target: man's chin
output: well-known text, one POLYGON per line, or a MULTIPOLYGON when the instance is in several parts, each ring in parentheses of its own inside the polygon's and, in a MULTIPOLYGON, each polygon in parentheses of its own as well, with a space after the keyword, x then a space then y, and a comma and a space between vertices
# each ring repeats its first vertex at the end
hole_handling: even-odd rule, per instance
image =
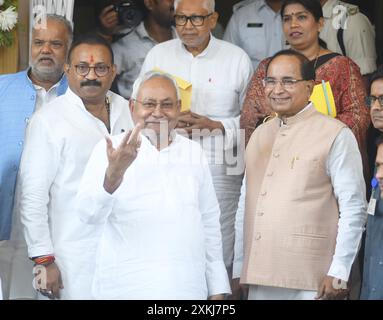
POLYGON ((52 67, 46 67, 38 66, 36 67, 32 67, 32 74, 37 78, 42 81, 58 81, 61 77, 63 73, 63 70, 58 68, 52 69, 52 67))

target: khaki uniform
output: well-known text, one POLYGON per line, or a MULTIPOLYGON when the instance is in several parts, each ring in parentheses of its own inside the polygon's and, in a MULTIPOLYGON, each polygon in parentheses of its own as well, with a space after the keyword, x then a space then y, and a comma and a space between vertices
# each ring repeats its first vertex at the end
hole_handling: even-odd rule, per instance
POLYGON ((328 0, 322 8, 325 22, 324 27, 320 34, 320 36, 327 44, 329 50, 343 54, 337 36, 339 27, 343 27, 343 42, 345 47, 346 55, 354 61, 360 68, 362 76, 373 72, 377 69, 376 62, 377 58, 375 44, 375 33, 374 28, 366 16, 360 12, 358 7, 354 5, 337 0, 328 0))

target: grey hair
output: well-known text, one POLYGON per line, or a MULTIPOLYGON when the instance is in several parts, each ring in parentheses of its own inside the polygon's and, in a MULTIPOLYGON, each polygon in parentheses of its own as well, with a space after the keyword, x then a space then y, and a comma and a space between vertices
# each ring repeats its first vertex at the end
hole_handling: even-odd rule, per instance
MULTIPOLYGON (((215 11, 215 0, 204 0, 203 5, 204 8, 207 9, 208 13, 211 13, 215 11)), ((182 0, 175 0, 174 3, 174 7, 176 11, 177 7, 182 0)))
POLYGON ((61 23, 66 27, 68 35, 68 49, 71 45, 73 40, 73 24, 63 16, 55 14, 47 14, 43 16, 43 19, 45 20, 35 20, 32 28, 35 29, 36 25, 43 23, 43 22, 48 20, 53 21, 60 23, 61 23))
POLYGON ((167 80, 170 81, 175 89, 176 93, 177 101, 180 100, 180 92, 176 81, 170 74, 164 73, 157 71, 149 71, 142 76, 136 79, 135 83, 134 81, 133 89, 131 97, 133 99, 137 99, 138 95, 139 92, 143 84, 151 79, 156 78, 162 78, 167 80))

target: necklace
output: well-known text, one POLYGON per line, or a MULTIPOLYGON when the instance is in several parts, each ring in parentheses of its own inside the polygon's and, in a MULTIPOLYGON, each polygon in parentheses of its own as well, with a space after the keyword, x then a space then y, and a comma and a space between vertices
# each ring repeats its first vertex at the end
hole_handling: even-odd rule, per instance
POLYGON ((110 124, 110 102, 108 97, 106 97, 105 100, 105 105, 107 113, 107 122, 106 126, 109 133, 111 133, 110 124))

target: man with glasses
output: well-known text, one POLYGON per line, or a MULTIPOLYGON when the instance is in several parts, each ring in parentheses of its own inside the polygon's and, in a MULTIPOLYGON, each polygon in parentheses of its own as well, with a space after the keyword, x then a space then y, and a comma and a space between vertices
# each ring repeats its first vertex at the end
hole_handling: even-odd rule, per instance
POLYGON ((176 28, 179 38, 165 42, 154 47, 148 54, 142 67, 141 74, 156 68, 181 78, 192 84, 191 103, 191 110, 180 115, 178 126, 192 138, 200 143, 208 157, 214 185, 221 211, 221 220, 224 260, 229 272, 232 264, 234 239, 234 222, 242 178, 243 166, 241 145, 236 141, 240 139, 239 128, 239 117, 247 86, 252 76, 252 67, 250 59, 244 51, 238 47, 227 42, 217 39, 210 34, 217 22, 218 14, 215 10, 215 0, 175 0, 175 18, 176 28))
POLYGON ((32 114, 60 95, 64 94, 67 88, 67 81, 63 73, 63 68, 72 39, 72 24, 63 17, 55 15, 47 15, 42 21, 35 24, 32 29, 31 54, 30 67, 26 70, 17 73, 0 76, 0 143, 1 147, 0 170, 0 276, 3 280, 4 299, 34 299, 35 293, 31 285, 32 280, 31 263, 27 258, 25 241, 23 237, 17 205, 18 196, 15 188, 18 169, 24 142, 25 129, 32 114))
POLYGON ((252 135, 246 149, 246 178, 242 190, 236 221, 236 235, 234 269, 234 278, 241 278, 241 283, 249 286, 248 299, 343 299, 347 294, 347 284, 352 264, 358 251, 366 217, 365 190, 361 158, 356 140, 350 129, 339 121, 319 113, 309 100, 314 85, 315 73, 307 58, 296 51, 286 50, 278 53, 272 57, 267 67, 264 81, 266 98, 277 116, 256 129, 252 135))
POLYGON ((373 126, 379 131, 380 135, 376 141, 377 151, 375 162, 375 176, 371 181, 372 191, 368 213, 369 213, 366 231, 366 237, 364 257, 364 263, 361 299, 383 300, 383 249, 382 245, 383 239, 383 202, 381 200, 383 189, 383 139, 381 133, 383 130, 383 69, 381 66, 371 77, 370 95, 366 99, 366 104, 372 108, 370 112, 373 126))
POLYGON ((76 299, 89 298, 93 267, 92 239, 88 235, 86 227, 81 225, 75 211, 74 200, 81 177, 92 150, 96 143, 107 135, 121 133, 133 127, 127 101, 109 90, 116 73, 112 50, 109 44, 99 36, 87 35, 74 42, 69 51, 67 62, 64 67, 69 87, 65 94, 34 114, 27 129, 25 146, 22 156, 18 182, 21 194, 20 199, 21 220, 24 225, 29 257, 38 265, 35 286, 40 293, 50 298, 76 299))
POLYGON ((91 226, 96 237, 103 230, 98 246, 97 267, 94 278, 93 293, 95 299, 154 299, 158 300, 179 299, 223 299, 225 293, 230 293, 230 286, 222 256, 222 248, 219 218, 219 209, 207 161, 199 145, 176 133, 175 129, 180 112, 181 102, 176 82, 171 76, 156 72, 149 72, 135 82, 130 107, 136 127, 132 132, 122 134, 100 142, 94 149, 84 173, 79 190, 77 207, 81 220, 91 226))

